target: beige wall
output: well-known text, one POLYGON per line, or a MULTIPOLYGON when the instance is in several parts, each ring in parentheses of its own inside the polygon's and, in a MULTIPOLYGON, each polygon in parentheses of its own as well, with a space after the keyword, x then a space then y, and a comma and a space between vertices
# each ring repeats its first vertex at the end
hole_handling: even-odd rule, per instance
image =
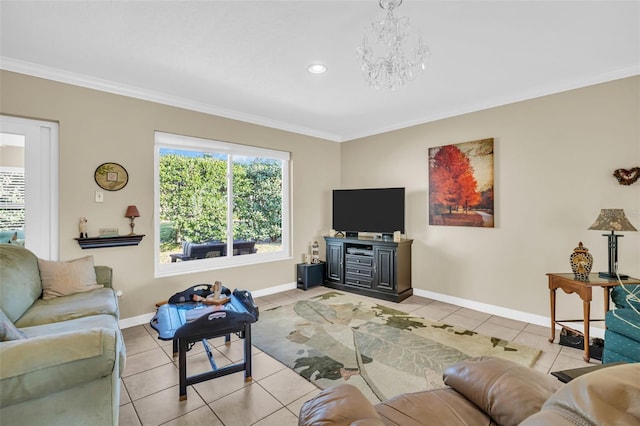
MULTIPOLYGON (((614 169, 640 166, 640 76, 527 101, 339 144, 301 135, 8 72, 0 72, 0 113, 60 122, 60 258, 67 260, 92 253, 98 263, 114 267, 115 286, 125 292, 121 302, 123 319, 154 311, 154 303, 194 283, 220 280, 228 286, 255 290, 295 282, 295 265, 314 239, 320 240, 331 225, 331 189, 337 188, 406 186, 407 190, 407 234, 413 240, 413 285, 417 289, 539 315, 549 315, 545 272, 569 271, 568 254, 582 240, 595 257, 594 271, 607 269, 606 238, 598 231, 587 231, 601 208, 624 208, 631 222, 640 230, 640 183, 621 187, 611 175, 614 169), (293 168, 293 256, 292 260, 158 279, 153 278, 153 130, 291 151, 293 168), (429 226, 427 219, 427 150, 431 147, 490 137, 495 138, 496 227, 492 229, 429 226), (142 216, 136 220, 136 231, 147 235, 140 246, 81 250, 75 242, 78 216, 88 216, 91 235, 102 227, 128 228, 124 212, 128 204, 137 204, 142 216), (108 160, 125 165, 131 178, 124 190, 105 193, 105 203, 94 203, 94 168, 108 160)), ((620 267, 622 272, 640 277, 640 232, 626 234, 620 241, 620 267)), ((574 296, 559 294, 559 312, 580 316, 581 306, 574 296)), ((594 295, 594 310, 602 305, 601 297, 594 295)))
POLYGON ((193 284, 221 280, 227 287, 254 290, 295 282, 295 264, 299 262, 313 240, 320 239, 330 226, 329 210, 331 189, 339 186, 339 144, 323 140, 181 109, 9 72, 1 71, 0 113, 59 122, 60 167, 60 259, 67 260, 91 254, 95 256, 95 263, 113 266, 115 287, 125 292, 121 302, 121 315, 125 318, 153 312, 156 303, 193 284), (153 163, 154 130, 268 148, 291 152, 292 163, 293 257, 288 260, 159 279, 153 277, 153 196, 154 186, 153 163), (97 235, 99 228, 118 227, 122 233, 129 228, 124 213, 129 204, 137 205, 142 216, 136 220, 136 232, 147 235, 139 246, 82 250, 73 239, 78 234, 78 217, 87 216, 90 235, 97 235), (104 203, 94 203, 94 192, 99 188, 92 177, 96 168, 102 162, 116 162, 127 168, 130 178, 126 187, 116 192, 104 191, 104 203))
MULTIPOLYGON (((581 240, 594 256, 594 271, 607 270, 607 241, 600 231, 587 231, 602 208, 623 208, 631 222, 640 230, 640 182, 630 186, 620 186, 612 176, 614 169, 640 167, 640 76, 500 107, 352 141, 341 144, 342 184, 344 188, 387 186, 404 186, 407 190, 406 220, 408 237, 413 239, 413 288, 539 315, 549 316, 549 296, 545 272, 571 272, 568 260, 573 249, 581 240), (428 187, 427 148, 495 137, 495 228, 442 227, 428 225, 427 209, 428 187)), ((619 263, 621 272, 640 278, 640 232, 627 232, 619 241, 619 263)), ((576 296, 559 294, 559 312, 581 317, 582 307, 576 296)), ((602 295, 598 290, 594 296, 594 312, 602 307, 602 295)))

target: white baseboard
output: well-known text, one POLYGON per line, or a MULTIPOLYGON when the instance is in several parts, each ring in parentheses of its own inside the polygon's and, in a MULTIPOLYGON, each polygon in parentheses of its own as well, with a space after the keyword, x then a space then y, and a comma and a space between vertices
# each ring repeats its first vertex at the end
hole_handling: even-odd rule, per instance
MULTIPOLYGON (((498 306, 456 297, 432 292, 426 290, 414 289, 413 294, 417 296, 423 297, 471 309, 489 314, 523 322, 529 323, 545 327, 550 327, 551 318, 549 317, 515 310, 498 306)), ((604 338, 604 329, 595 325, 590 325, 589 332, 591 337, 604 338)), ((572 328, 582 329, 583 326, 574 324, 572 328)), ((557 330, 562 327, 556 325, 557 330)))

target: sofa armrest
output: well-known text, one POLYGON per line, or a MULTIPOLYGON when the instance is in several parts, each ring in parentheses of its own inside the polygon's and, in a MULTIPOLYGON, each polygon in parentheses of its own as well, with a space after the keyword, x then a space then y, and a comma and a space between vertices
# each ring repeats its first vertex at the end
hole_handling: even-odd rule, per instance
POLYGON ((539 413, 535 414, 522 423, 523 426, 570 425, 640 425, 640 408, 638 402, 640 398, 640 363, 630 363, 601 369, 581 376, 573 380, 564 386, 548 399, 539 413))
POLYGON ((347 384, 343 384, 323 390, 317 396, 302 405, 299 415, 299 426, 309 425, 320 426, 326 425, 339 426, 357 425, 378 426, 384 426, 384 424, 373 406, 369 401, 355 386, 347 384))
POLYGON ((483 411, 501 425, 518 425, 526 418, 539 411, 544 403, 562 384, 553 378, 533 369, 504 359, 493 357, 479 357, 462 361, 447 368, 444 373, 444 383, 459 392, 483 411))
POLYGON ((99 265, 94 267, 96 275, 97 284, 102 285, 106 287, 112 288, 112 268, 108 266, 101 266, 99 265))
POLYGON ((0 407, 36 398, 111 375, 117 361, 117 331, 105 328, 93 328, 79 331, 60 333, 0 343, 0 407))

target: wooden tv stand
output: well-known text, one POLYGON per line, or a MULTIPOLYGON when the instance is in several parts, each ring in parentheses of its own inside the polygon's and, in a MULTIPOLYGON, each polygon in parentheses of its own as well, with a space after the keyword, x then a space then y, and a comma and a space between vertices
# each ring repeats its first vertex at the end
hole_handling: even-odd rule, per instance
POLYGON ((351 237, 325 237, 326 245, 326 263, 325 286, 332 288, 396 302, 400 302, 413 294, 411 283, 411 250, 412 240, 406 239, 396 242, 391 239, 363 238, 351 237))

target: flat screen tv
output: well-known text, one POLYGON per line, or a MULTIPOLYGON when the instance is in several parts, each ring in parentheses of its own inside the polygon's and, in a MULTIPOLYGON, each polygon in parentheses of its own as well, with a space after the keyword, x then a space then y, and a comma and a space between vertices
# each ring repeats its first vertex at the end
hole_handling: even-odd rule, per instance
POLYGON ((350 234, 361 232, 392 234, 396 231, 405 232, 405 188, 375 188, 371 189, 342 189, 333 191, 333 229, 350 234))

